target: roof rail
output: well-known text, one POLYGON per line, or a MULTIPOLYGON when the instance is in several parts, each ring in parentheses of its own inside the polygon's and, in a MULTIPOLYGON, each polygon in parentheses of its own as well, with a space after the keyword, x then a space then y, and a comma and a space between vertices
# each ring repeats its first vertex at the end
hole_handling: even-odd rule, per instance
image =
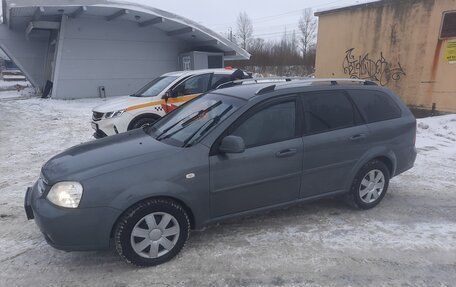
POLYGON ((274 91, 276 86, 275 84, 273 85, 267 86, 260 89, 255 93, 255 95, 259 95, 274 91))
POLYGON ((220 85, 215 89, 220 89, 246 84, 256 84, 267 83, 284 82, 299 81, 310 84, 317 83, 327 83, 331 85, 337 85, 343 82, 350 83, 357 83, 365 85, 373 85, 378 86, 375 82, 368 80, 359 79, 343 78, 317 78, 319 79, 304 77, 266 77, 264 78, 253 78, 231 81, 220 85))
POLYGON ((340 82, 354 83, 358 83, 366 85, 373 85, 377 86, 377 85, 374 81, 361 79, 349 78, 318 78, 316 79, 312 79, 306 80, 307 82, 314 83, 322 83, 327 82, 331 84, 332 85, 337 85, 342 83, 340 82))
POLYGON ((251 84, 270 83, 273 82, 287 82, 299 80, 307 80, 311 78, 305 77, 265 77, 263 78, 250 78, 232 81, 224 83, 216 87, 218 88, 215 89, 219 89, 231 87, 242 84, 246 83, 251 84))

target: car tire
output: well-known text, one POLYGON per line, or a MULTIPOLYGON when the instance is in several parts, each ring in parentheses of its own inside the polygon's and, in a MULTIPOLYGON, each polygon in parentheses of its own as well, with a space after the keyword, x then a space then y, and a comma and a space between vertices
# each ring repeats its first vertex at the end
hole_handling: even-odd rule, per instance
POLYGON ((348 198, 351 205, 357 208, 365 210, 370 209, 378 205, 384 197, 387 191, 389 185, 390 175, 389 169, 387 167, 384 163, 378 160, 372 160, 363 166, 356 175, 352 184, 348 198))
POLYGON ((114 239, 117 252, 122 257, 129 263, 133 264, 140 267, 155 266, 167 262, 176 256, 184 246, 189 236, 190 226, 190 222, 187 214, 181 206, 173 201, 161 199, 151 199, 139 203, 128 209, 120 218, 115 228, 114 235, 114 239))
POLYGON ((145 127, 145 126, 154 124, 158 119, 159 118, 146 117, 148 118, 141 118, 135 121, 131 126, 130 130, 141 128, 145 127))

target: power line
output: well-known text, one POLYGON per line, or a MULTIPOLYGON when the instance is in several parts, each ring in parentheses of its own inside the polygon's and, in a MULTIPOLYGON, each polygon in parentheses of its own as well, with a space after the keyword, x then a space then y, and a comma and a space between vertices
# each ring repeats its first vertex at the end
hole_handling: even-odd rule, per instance
POLYGON ((346 3, 346 0, 338 0, 336 1, 335 1, 327 3, 314 6, 310 6, 306 7, 300 9, 287 12, 279 14, 268 16, 256 18, 253 18, 252 21, 260 22, 264 22, 277 19, 277 18, 281 18, 282 16, 286 16, 292 14, 301 13, 306 9, 310 8, 314 9, 316 8, 320 8, 324 6, 330 5, 338 3, 345 1, 346 3))
MULTIPOLYGON (((299 20, 294 23, 285 24, 271 25, 262 26, 257 24, 259 22, 266 22, 281 18, 284 16, 290 15, 298 13, 302 13, 305 9, 310 8, 316 9, 317 8, 330 8, 330 6, 339 3, 346 2, 350 0, 338 0, 305 8, 289 11, 283 13, 261 17, 256 18, 252 18, 252 25, 253 23, 255 33, 251 37, 256 38, 268 39, 277 38, 285 33, 285 29, 290 36, 292 31, 296 31, 299 35, 299 20), (282 31, 277 31, 277 29, 282 29, 282 31), (267 29, 269 31, 263 31, 267 29), (260 32, 257 31, 260 30, 260 32)), ((361 3, 371 2, 374 0, 360 0, 355 3, 361 3)), ((230 28, 232 25, 224 27, 230 28)))
MULTIPOLYGON (((252 22, 265 22, 277 19, 278 18, 292 14, 302 13, 305 9, 311 8, 313 9, 317 8, 321 8, 325 6, 331 5, 342 2, 347 2, 347 0, 338 0, 330 2, 313 6, 310 6, 304 7, 300 9, 288 11, 283 13, 266 16, 254 18, 250 18, 252 22)), ((221 24, 216 24, 212 26, 217 27, 219 27, 224 26, 229 23, 221 24)), ((229 24, 231 25, 234 23, 232 22, 229 24)))

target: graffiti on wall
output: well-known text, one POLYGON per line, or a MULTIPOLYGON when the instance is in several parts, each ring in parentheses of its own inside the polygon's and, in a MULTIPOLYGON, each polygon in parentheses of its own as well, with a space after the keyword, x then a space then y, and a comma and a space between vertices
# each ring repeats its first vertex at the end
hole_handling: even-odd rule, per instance
POLYGON ((407 76, 399 61, 396 66, 386 60, 382 53, 380 53, 380 58, 376 59, 370 57, 369 53, 357 56, 354 53, 355 48, 351 48, 345 52, 345 56, 343 62, 343 69, 344 73, 355 79, 363 79, 376 81, 380 83, 380 85, 385 86, 392 81, 399 81, 402 76, 407 76))

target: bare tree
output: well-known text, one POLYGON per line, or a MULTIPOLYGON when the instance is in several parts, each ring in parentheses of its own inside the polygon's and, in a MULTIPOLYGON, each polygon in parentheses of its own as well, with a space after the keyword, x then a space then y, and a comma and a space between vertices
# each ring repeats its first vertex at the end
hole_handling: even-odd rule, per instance
POLYGON ((296 35, 296 31, 294 30, 293 30, 290 41, 290 47, 293 52, 299 51, 298 50, 298 44, 296 35))
POLYGON ((303 10, 303 13, 299 21, 299 26, 301 46, 303 58, 306 59, 315 43, 316 38, 317 26, 317 22, 315 17, 314 17, 312 9, 308 8, 303 10))
POLYGON ((253 27, 251 19, 249 17, 246 12, 241 12, 243 13, 240 13, 237 19, 237 37, 239 38, 241 47, 244 49, 247 49, 253 33, 253 27))

